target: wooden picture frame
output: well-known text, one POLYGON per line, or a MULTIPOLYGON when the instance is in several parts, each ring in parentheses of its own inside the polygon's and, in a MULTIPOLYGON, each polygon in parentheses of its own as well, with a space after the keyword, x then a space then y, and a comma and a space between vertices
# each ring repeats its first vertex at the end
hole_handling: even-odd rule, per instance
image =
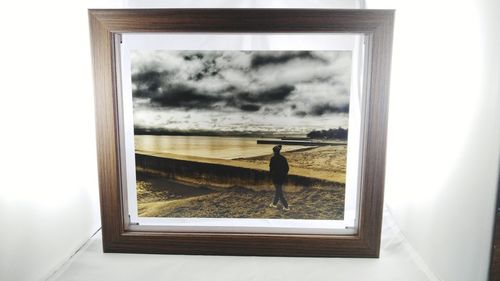
POLYGON ((103 246, 105 252, 173 254, 294 256, 339 257, 379 257, 382 219, 390 63, 394 15, 394 10, 323 10, 301 9, 170 9, 112 10, 91 9, 89 15, 95 89, 98 165, 102 224, 103 246), (367 62, 365 88, 367 99, 363 119, 360 174, 359 231, 353 235, 254 233, 195 232, 181 231, 144 231, 130 230, 128 226, 130 222, 124 212, 122 154, 120 143, 121 128, 120 121, 119 86, 116 66, 117 56, 115 49, 117 35, 133 32, 137 33, 178 32, 217 33, 362 33, 367 39, 367 62))

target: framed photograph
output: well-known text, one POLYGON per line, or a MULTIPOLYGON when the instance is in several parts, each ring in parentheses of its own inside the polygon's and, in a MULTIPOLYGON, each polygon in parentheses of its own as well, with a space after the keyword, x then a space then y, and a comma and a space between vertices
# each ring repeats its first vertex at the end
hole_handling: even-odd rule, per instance
POLYGON ((236 255, 351 257, 378 257, 382 217, 389 76, 394 10, 170 9, 137 10, 89 10, 94 73, 103 245, 105 252, 236 255))

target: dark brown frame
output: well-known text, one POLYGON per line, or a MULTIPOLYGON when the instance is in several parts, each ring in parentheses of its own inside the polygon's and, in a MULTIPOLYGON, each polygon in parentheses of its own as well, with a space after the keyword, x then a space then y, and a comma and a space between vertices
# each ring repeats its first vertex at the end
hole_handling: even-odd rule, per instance
POLYGON ((383 202, 390 61, 391 56, 394 10, 348 10, 270 9, 148 9, 128 10, 89 10, 90 31, 92 46, 95 92, 98 162, 101 207, 103 246, 105 252, 189 254, 290 256, 355 257, 379 257, 383 202), (128 217, 124 215, 120 143, 119 105, 115 45, 115 35, 130 32, 216 32, 243 33, 247 32, 360 33, 365 34, 368 41, 367 47, 368 65, 366 79, 366 107, 363 118, 365 123, 362 134, 360 193, 359 232, 355 235, 279 234, 252 233, 127 231, 128 217))

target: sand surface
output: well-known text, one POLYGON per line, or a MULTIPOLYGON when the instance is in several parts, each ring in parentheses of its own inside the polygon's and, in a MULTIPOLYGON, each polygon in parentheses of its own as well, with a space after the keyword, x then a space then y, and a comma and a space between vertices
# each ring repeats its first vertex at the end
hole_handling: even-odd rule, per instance
POLYGON ((342 219, 344 210, 344 188, 335 187, 330 190, 324 190, 312 188, 293 193, 287 193, 285 187, 285 195, 290 207, 290 211, 285 211, 280 203, 277 208, 268 207, 274 197, 274 192, 253 191, 249 189, 238 187, 227 189, 213 189, 189 186, 178 183, 172 184, 172 182, 158 176, 142 174, 138 182, 138 208, 139 216, 146 217, 187 217, 210 218, 269 218, 292 219, 342 219))
MULTIPOLYGON (((312 148, 308 148, 295 151, 290 151, 281 154, 287 158, 290 168, 289 174, 293 174, 328 180, 341 183, 345 183, 346 163, 346 157, 347 149, 345 145, 340 146, 325 146, 312 148)), ((237 159, 241 161, 254 164, 254 165, 268 169, 269 165, 269 161, 272 156, 272 154, 262 156, 243 159, 237 159)))
MULTIPOLYGON (((243 187, 226 188, 222 189, 205 186, 195 186, 185 183, 175 182, 160 176, 138 171, 137 176, 138 210, 139 216, 148 217, 192 217, 215 218, 267 218, 310 219, 342 219, 344 206, 344 188, 336 185, 328 189, 307 187, 297 192, 287 192, 286 185, 284 191, 290 207, 291 211, 284 211, 280 203, 277 209, 269 207, 274 195, 273 191, 256 191, 243 187)), ((286 152, 282 153, 288 160, 291 174, 317 178, 339 183, 345 183, 346 146, 322 146, 286 152)), ((268 171, 271 154, 248 158, 231 160, 169 154, 156 155, 168 158, 237 166, 268 171)))
MULTIPOLYGON (((345 183, 346 159, 347 148, 344 144, 340 146, 334 146, 310 147, 282 153, 287 159, 290 167, 289 174, 309 177, 331 181, 339 183, 345 183)), ((272 157, 272 153, 255 157, 234 159, 233 160, 225 159, 208 158, 195 156, 172 154, 174 153, 162 153, 137 150, 135 152, 141 154, 174 159, 233 166, 268 171, 270 158, 272 157)))

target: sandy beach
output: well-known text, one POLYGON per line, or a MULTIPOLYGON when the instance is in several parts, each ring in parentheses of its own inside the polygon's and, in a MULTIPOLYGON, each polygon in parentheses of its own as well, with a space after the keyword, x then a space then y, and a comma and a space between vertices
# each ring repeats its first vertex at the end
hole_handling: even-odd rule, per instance
MULTIPOLYGON (((291 211, 283 211, 281 205, 276 208, 268 207, 274 195, 272 183, 269 179, 265 180, 266 189, 257 189, 241 184, 223 187, 215 185, 209 185, 210 181, 194 180, 173 180, 160 173, 156 173, 143 167, 138 167, 137 182, 138 214, 143 217, 193 217, 216 218, 277 218, 300 219, 343 219, 346 146, 320 146, 288 151, 282 154, 288 159, 290 167, 290 175, 312 179, 318 179, 318 184, 296 188, 285 186, 284 190, 287 200, 291 207, 291 211)), ((198 163, 207 163, 224 167, 237 167, 267 173, 271 154, 230 160, 161 153, 152 153, 156 156, 183 161, 190 161, 198 163)))
MULTIPOLYGON (((345 145, 340 146, 305 147, 295 150, 287 151, 282 153, 288 160, 290 168, 289 174, 308 177, 330 181, 343 184, 345 183, 346 161, 346 156, 347 150, 345 145)), ((265 171, 269 171, 269 163, 272 153, 253 157, 230 159, 220 159, 187 155, 182 155, 171 153, 152 152, 139 150, 136 150, 136 153, 172 159, 197 162, 248 168, 258 170, 265 171)))
POLYGON ((329 190, 323 190, 314 188, 292 193, 284 193, 290 206, 291 211, 284 211, 280 203, 276 209, 269 206, 275 192, 270 191, 260 192, 240 187, 219 190, 201 187, 183 186, 174 184, 156 176, 147 175, 148 181, 138 181, 138 208, 139 216, 148 217, 187 217, 210 218, 265 218, 296 219, 342 219, 344 210, 344 188, 333 188, 329 190))
MULTIPOLYGON (((287 158, 290 168, 289 174, 292 174, 323 179, 340 183, 345 183, 346 163, 346 145, 341 146, 325 146, 309 148, 305 148, 294 151, 283 152, 282 155, 287 158)), ((269 161, 272 156, 272 154, 242 159, 237 160, 252 163, 256 167, 267 170, 269 166, 269 161)))

